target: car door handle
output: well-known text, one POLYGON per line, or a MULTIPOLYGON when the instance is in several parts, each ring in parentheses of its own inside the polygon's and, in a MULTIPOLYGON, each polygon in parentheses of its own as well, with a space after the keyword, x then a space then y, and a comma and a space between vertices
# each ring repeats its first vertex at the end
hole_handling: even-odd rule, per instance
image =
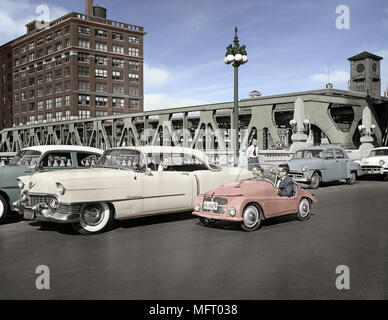
POLYGON ((182 175, 187 175, 188 177, 189 173, 185 172, 182 172, 182 175))

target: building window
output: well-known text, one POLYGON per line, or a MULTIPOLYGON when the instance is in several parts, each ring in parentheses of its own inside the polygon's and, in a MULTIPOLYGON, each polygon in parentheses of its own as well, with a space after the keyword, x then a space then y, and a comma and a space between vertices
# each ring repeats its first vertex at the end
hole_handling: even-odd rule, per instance
POLYGON ((96 37, 107 38, 107 31, 99 29, 95 29, 95 35, 96 37))
POLYGON ((25 53, 26 51, 26 46, 25 45, 21 47, 21 53, 25 53))
POLYGON ((47 101, 46 99, 46 109, 51 109, 53 105, 53 100, 52 99, 48 99, 47 101))
POLYGON ((43 88, 38 88, 37 91, 37 97, 43 97, 43 88))
POLYGON ((55 32, 55 39, 57 39, 61 37, 62 35, 62 30, 59 30, 55 32))
POLYGON ((129 42, 137 44, 139 44, 139 38, 138 37, 130 36, 129 37, 129 42))
POLYGON ((62 49, 62 42, 57 42, 55 45, 55 51, 58 51, 62 49))
POLYGON ((30 124, 34 124, 35 120, 35 116, 30 116, 30 124))
POLYGON ((70 47, 70 40, 68 37, 66 40, 65 38, 64 44, 64 48, 66 48, 70 47))
POLYGON ((41 38, 36 41, 36 45, 39 46, 43 44, 43 38, 41 38))
POLYGON ((82 26, 78 26, 78 32, 79 34, 83 34, 90 35, 90 28, 88 27, 82 26))
POLYGON ((67 26, 65 29, 65 34, 69 34, 70 32, 70 26, 67 26))
POLYGON ((139 107, 139 100, 135 100, 131 99, 129 101, 129 108, 132 109, 138 109, 139 107))
POLYGON ((62 69, 59 69, 55 71, 55 78, 56 80, 61 78, 62 76, 62 69))
POLYGON ((30 74, 31 74, 35 72, 35 69, 33 65, 31 65, 28 67, 29 73, 30 74))
POLYGON ((43 63, 41 62, 37 64, 37 70, 38 72, 43 70, 43 63))
POLYGON ((65 97, 65 106, 70 106, 71 102, 71 97, 72 96, 68 95, 66 96, 65 97))
POLYGON ((124 66, 124 61, 123 59, 113 58, 112 59, 112 66, 114 67, 123 68, 124 66))
POLYGON ((53 63, 51 59, 49 60, 47 60, 45 61, 46 65, 46 69, 49 69, 53 67, 53 63))
POLYGON ((90 111, 88 110, 79 110, 79 118, 81 119, 86 118, 90 118, 90 111))
POLYGON ((41 58, 43 55, 43 49, 38 49, 40 50, 37 50, 36 54, 36 58, 41 58))
POLYGON ((55 99, 55 106, 56 108, 61 107, 62 107, 62 97, 58 97, 56 98, 55 99))
POLYGON ((95 98, 95 102, 96 106, 100 107, 104 107, 107 106, 107 97, 96 96, 95 98))
POLYGON ((90 61, 90 55, 86 53, 78 53, 78 61, 84 63, 89 63, 90 61))
POLYGON ((52 122, 53 121, 52 114, 53 113, 47 113, 46 116, 47 122, 52 122))
POLYGON ((43 110, 43 101, 38 101, 37 106, 38 110, 43 110))
POLYGON ((78 84, 78 89, 84 91, 89 91, 90 89, 90 85, 89 81, 79 81, 78 84))
POLYGON ((124 35, 122 34, 113 32, 112 34, 112 38, 113 40, 124 41, 124 35))
POLYGON ((117 45, 113 45, 113 47, 112 48, 114 53, 123 54, 124 54, 124 46, 117 45))
POLYGON ((129 82, 139 82, 139 75, 137 74, 129 73, 129 82))
POLYGON ((96 56, 95 58, 95 62, 98 66, 99 65, 107 66, 107 59, 108 61, 107 57, 103 56, 96 56))
POLYGON ((70 67, 66 67, 65 70, 65 77, 70 76, 70 67))
POLYGON ((124 73, 122 72, 117 71, 113 71, 112 74, 112 80, 124 80, 124 73))
POLYGON ((95 69, 95 76, 98 78, 107 78, 107 70, 101 69, 95 69))
POLYGON ((46 36, 46 43, 52 41, 52 34, 50 34, 46 36))
POLYGON ((35 90, 29 90, 29 98, 34 98, 35 96, 35 90))
POLYGON ((58 93, 62 91, 62 83, 57 83, 55 86, 55 93, 58 93))
POLYGON ((48 47, 46 47, 46 55, 48 55, 52 53, 52 47, 50 46, 48 47))
POLYGON ((83 105, 90 105, 90 96, 88 95, 78 95, 78 104, 83 105))
POLYGON ((128 62, 128 66, 129 70, 139 70, 139 67, 140 63, 136 61, 133 61, 129 60, 128 62))
POLYGON ((66 110, 65 114, 66 114, 65 118, 66 120, 70 120, 71 117, 70 110, 66 110))
POLYGON ((29 86, 31 86, 35 85, 35 78, 29 78, 29 86))
POLYGON ((105 51, 107 51, 107 44, 103 42, 96 42, 96 50, 105 51))
POLYGON ((30 53, 29 56, 29 62, 33 61, 35 58, 35 53, 30 53))
POLYGON ((38 123, 42 123, 43 121, 43 115, 41 114, 39 115, 38 116, 38 123))
POLYGON ((69 63, 70 61, 70 55, 71 54, 67 53, 65 55, 65 63, 69 63))
POLYGON ((56 121, 61 121, 62 119, 62 112, 56 112, 56 121))
POLYGON ((108 87, 106 83, 96 83, 96 92, 104 92, 104 93, 108 92, 108 87))
POLYGON ((33 102, 32 101, 29 105, 29 111, 34 111, 35 109, 35 103, 33 102))
POLYGON ((89 48, 89 40, 87 39, 82 39, 80 38, 78 42, 79 47, 85 48, 89 48))
POLYGON ((115 108, 124 108, 124 99, 120 98, 113 98, 112 103, 112 107, 115 108))
POLYGON ((106 111, 96 111, 96 117, 101 117, 108 116, 108 112, 106 111))
POLYGON ((78 75, 81 76, 89 76, 90 72, 89 67, 78 67, 78 75))
POLYGON ((70 81, 65 81, 65 90, 70 90, 70 81))
POLYGON ((139 96, 139 88, 134 87, 130 87, 130 91, 129 92, 131 96, 139 96))
POLYGON ((27 82, 25 79, 21 81, 21 88, 23 88, 27 87, 27 82))
POLYGON ((113 88, 113 93, 116 94, 124 94, 124 86, 120 85, 114 85, 113 88))
POLYGON ((61 57, 62 56, 58 56, 56 57, 55 58, 55 66, 57 66, 62 64, 61 57))
POLYGON ((129 47, 128 52, 129 55, 132 56, 139 57, 139 48, 137 48, 129 47))
POLYGON ((46 88, 46 95, 48 95, 52 94, 52 85, 47 85, 46 88))
POLYGON ((29 50, 33 50, 35 48, 35 44, 36 43, 33 42, 29 43, 28 48, 29 50))
POLYGON ((15 62, 15 66, 19 66, 19 59, 16 59, 15 62))

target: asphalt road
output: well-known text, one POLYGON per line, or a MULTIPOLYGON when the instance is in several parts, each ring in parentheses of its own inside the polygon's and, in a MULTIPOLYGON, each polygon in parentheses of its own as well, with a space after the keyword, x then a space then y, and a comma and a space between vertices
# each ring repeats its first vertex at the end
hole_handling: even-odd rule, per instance
POLYGON ((221 223, 215 227, 204 227, 188 213, 152 217, 116 222, 112 231, 94 236, 77 236, 69 226, 51 224, 43 227, 34 222, 24 221, 15 218, 0 227, 0 299, 388 299, 388 182, 378 181, 361 181, 352 186, 342 183, 330 184, 313 191, 320 202, 314 206, 311 219, 303 223, 289 216, 266 221, 260 230, 252 233, 242 232, 238 226, 221 223), (50 290, 36 290, 35 282, 38 275, 35 271, 38 265, 48 265, 50 272, 50 290), (335 272, 338 265, 347 265, 350 271, 350 290, 338 290, 334 284, 338 276, 335 272))

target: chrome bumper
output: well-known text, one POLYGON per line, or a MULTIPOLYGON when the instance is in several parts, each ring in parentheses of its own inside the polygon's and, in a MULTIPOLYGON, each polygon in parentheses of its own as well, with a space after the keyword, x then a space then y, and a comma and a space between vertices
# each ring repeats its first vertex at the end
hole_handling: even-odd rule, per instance
POLYGON ((80 217, 80 213, 64 213, 60 211, 61 207, 57 210, 52 209, 48 204, 42 203, 32 206, 27 206, 22 203, 19 200, 13 203, 15 209, 20 215, 25 216, 25 211, 30 211, 33 213, 33 217, 28 220, 36 221, 51 222, 68 224, 69 223, 74 223, 79 222, 80 217))
POLYGON ((311 182, 309 177, 306 174, 297 172, 289 172, 288 176, 289 175, 295 182, 305 183, 309 184, 311 182))
POLYGON ((365 175, 381 175, 388 174, 388 168, 373 166, 363 166, 361 168, 364 176, 365 175))

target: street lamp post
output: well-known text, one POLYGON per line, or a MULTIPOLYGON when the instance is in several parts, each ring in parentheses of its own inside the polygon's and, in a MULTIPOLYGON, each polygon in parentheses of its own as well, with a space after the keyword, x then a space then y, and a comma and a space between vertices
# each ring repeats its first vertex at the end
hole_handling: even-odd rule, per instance
POLYGON ((246 63, 248 59, 245 45, 240 46, 237 34, 237 27, 235 27, 235 36, 233 41, 234 45, 230 44, 226 49, 227 50, 225 56, 224 60, 225 64, 229 64, 233 63, 234 71, 234 98, 233 119, 232 130, 234 138, 233 140, 234 158, 234 166, 237 166, 238 162, 239 152, 239 122, 238 99, 238 67, 246 63))

